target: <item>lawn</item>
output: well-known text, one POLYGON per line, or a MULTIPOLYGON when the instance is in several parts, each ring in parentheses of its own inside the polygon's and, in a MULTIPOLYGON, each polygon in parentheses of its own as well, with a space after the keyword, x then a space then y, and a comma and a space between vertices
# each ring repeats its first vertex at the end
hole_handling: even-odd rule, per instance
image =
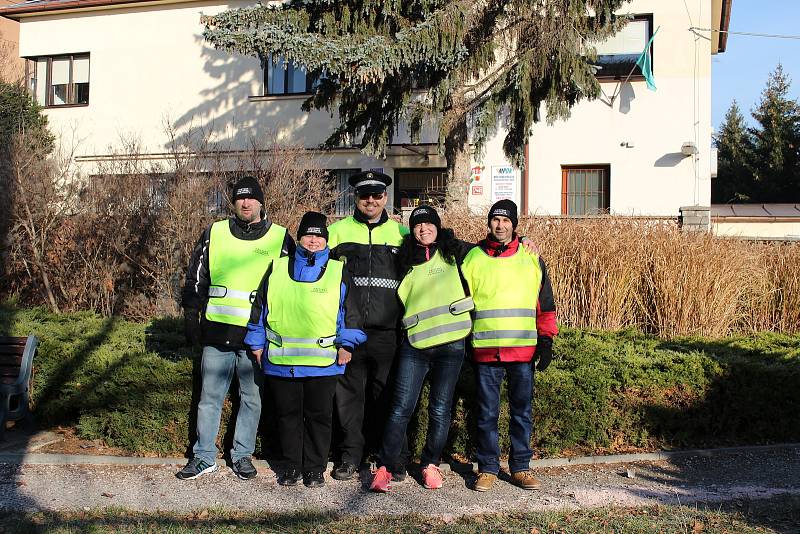
POLYGON ((734 505, 737 511, 669 506, 638 508, 608 508, 578 511, 569 511, 432 518, 417 516, 383 516, 361 517, 327 515, 308 511, 288 515, 264 514, 244 514, 219 510, 204 510, 188 515, 164 513, 135 513, 117 509, 95 510, 85 512, 9 514, 0 512, 0 532, 9 533, 131 533, 164 532, 179 534, 192 532, 282 534, 308 533, 323 534, 396 534, 420 532, 442 534, 516 533, 534 534, 555 533, 607 533, 626 534, 641 533, 742 534, 772 532, 792 532, 791 522, 797 519, 800 499, 795 497, 734 505))
MULTIPOLYGON (((608 332, 564 328, 555 345, 557 360, 546 372, 537 374, 534 404, 536 448, 545 456, 585 453, 607 453, 668 448, 704 447, 800 441, 800 336, 766 333, 722 339, 682 338, 668 341, 632 330, 608 332)), ((189 444, 192 408, 196 398, 198 354, 185 345, 181 320, 166 318, 140 323, 83 312, 54 315, 42 308, 26 309, 0 304, 0 335, 36 334, 42 341, 35 362, 32 396, 36 418, 40 427, 73 426, 82 438, 97 439, 135 455, 181 455, 189 444)), ((474 392, 471 367, 465 364, 457 392, 448 451, 458 457, 470 457, 472 448, 472 400, 474 392)), ((412 445, 419 451, 427 414, 420 409, 410 431, 412 445)), ((507 428, 501 428, 501 444, 507 448, 507 428)))

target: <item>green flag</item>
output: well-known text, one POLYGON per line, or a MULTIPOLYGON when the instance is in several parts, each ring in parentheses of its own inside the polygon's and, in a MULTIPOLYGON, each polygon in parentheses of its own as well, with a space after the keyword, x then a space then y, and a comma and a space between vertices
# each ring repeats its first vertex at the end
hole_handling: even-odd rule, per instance
POLYGON ((660 28, 659 26, 653 34, 643 51, 637 59, 636 64, 640 67, 642 74, 645 79, 648 89, 656 92, 657 89, 653 75, 650 51, 653 41, 660 28))

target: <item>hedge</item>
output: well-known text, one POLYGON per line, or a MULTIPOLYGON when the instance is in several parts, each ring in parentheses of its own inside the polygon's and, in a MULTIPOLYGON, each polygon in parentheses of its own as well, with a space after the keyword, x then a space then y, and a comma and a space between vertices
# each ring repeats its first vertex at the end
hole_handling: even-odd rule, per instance
MULTIPOLYGON (((534 446, 542 456, 784 442, 800 442, 800 336, 771 333, 721 339, 684 338, 665 340, 632 330, 600 332, 563 328, 554 345, 557 359, 547 371, 536 375, 534 446)), ((81 437, 100 440, 134 454, 174 455, 186 452, 189 442, 192 403, 196 396, 199 355, 185 345, 180 320, 168 318, 139 323, 82 312, 55 315, 42 308, 20 309, 13 303, 0 304, 0 335, 38 335, 41 341, 33 378, 32 403, 40 427, 74 426, 81 437)), ((447 452, 458 458, 471 458, 474 422, 472 407, 474 389, 471 365, 465 363, 458 386, 447 452)), ((415 452, 421 451, 428 417, 420 408, 408 433, 415 452)), ((501 448, 508 449, 506 404, 502 405, 501 448)), ((231 412, 228 404, 224 418, 231 412)))

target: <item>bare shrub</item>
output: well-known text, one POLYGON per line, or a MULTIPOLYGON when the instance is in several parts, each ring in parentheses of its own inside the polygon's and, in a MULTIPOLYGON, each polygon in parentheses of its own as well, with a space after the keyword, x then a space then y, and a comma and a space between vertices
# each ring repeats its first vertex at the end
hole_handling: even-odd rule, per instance
MULTIPOLYGON (((583 328, 612 330, 635 327, 667 337, 690 335, 719 336, 765 330, 800 332, 800 244, 764 244, 716 238, 710 235, 681 232, 672 221, 609 217, 584 219, 525 217, 519 221, 518 234, 530 237, 539 247, 548 267, 558 308, 559 321, 563 324, 583 328)), ((449 210, 443 213, 444 225, 453 227, 460 238, 473 242, 485 238, 486 218, 449 210)))
POLYGON ((108 150, 111 155, 96 163, 91 175, 68 180, 61 176, 69 168, 71 173, 72 155, 60 162, 31 157, 24 161, 17 157, 20 198, 12 204, 17 207, 15 237, 26 237, 39 248, 25 248, 25 239, 16 239, 15 253, 10 263, 13 290, 23 297, 23 302, 37 303, 38 287, 46 287, 47 300, 54 310, 93 309, 105 315, 120 314, 139 319, 178 313, 180 294, 191 251, 202 232, 212 222, 229 214, 231 184, 244 174, 257 176, 265 190, 265 208, 269 217, 293 231, 306 210, 329 211, 336 196, 334 186, 302 147, 280 145, 274 139, 251 141, 248 151, 232 152, 219 144, 212 147, 208 133, 201 127, 179 137, 171 128, 167 128, 169 153, 157 160, 145 154, 136 138, 121 138, 115 148, 108 150), (23 210, 33 200, 38 211, 28 224, 23 210))

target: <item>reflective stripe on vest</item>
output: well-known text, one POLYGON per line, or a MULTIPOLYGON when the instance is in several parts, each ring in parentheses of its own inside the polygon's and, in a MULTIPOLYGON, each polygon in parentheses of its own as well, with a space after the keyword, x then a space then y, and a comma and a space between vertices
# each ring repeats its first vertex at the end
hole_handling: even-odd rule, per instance
POLYGON ((274 339, 270 339, 267 352, 270 363, 276 365, 326 367, 336 363, 337 350, 333 344, 340 304, 343 263, 335 260, 329 260, 322 276, 319 280, 312 282, 294 281, 289 275, 289 257, 284 257, 274 261, 268 283, 267 296, 267 317, 265 318, 268 328, 277 334, 276 338, 280 338, 280 345, 276 344, 274 339))
POLYGON ((407 331, 409 344, 418 349, 425 349, 453 342, 466 337, 472 328, 472 319, 465 313, 472 309, 472 300, 465 295, 457 265, 446 263, 437 249, 433 257, 424 263, 413 266, 403 279, 398 290, 398 295, 405 308, 405 314, 401 324, 407 331))
POLYGON ((279 225, 273 223, 264 236, 255 240, 244 240, 236 238, 230 231, 228 219, 212 224, 209 241, 209 272, 211 284, 208 291, 209 298, 205 311, 206 320, 245 327, 251 315, 251 296, 257 289, 270 262, 280 256, 286 229, 279 225))
POLYGON ((520 248, 514 255, 505 257, 489 257, 480 247, 475 247, 467 255, 462 266, 462 272, 469 286, 475 305, 472 345, 477 348, 519 347, 536 345, 537 336, 536 321, 536 309, 542 277, 538 256, 530 254, 520 248))

